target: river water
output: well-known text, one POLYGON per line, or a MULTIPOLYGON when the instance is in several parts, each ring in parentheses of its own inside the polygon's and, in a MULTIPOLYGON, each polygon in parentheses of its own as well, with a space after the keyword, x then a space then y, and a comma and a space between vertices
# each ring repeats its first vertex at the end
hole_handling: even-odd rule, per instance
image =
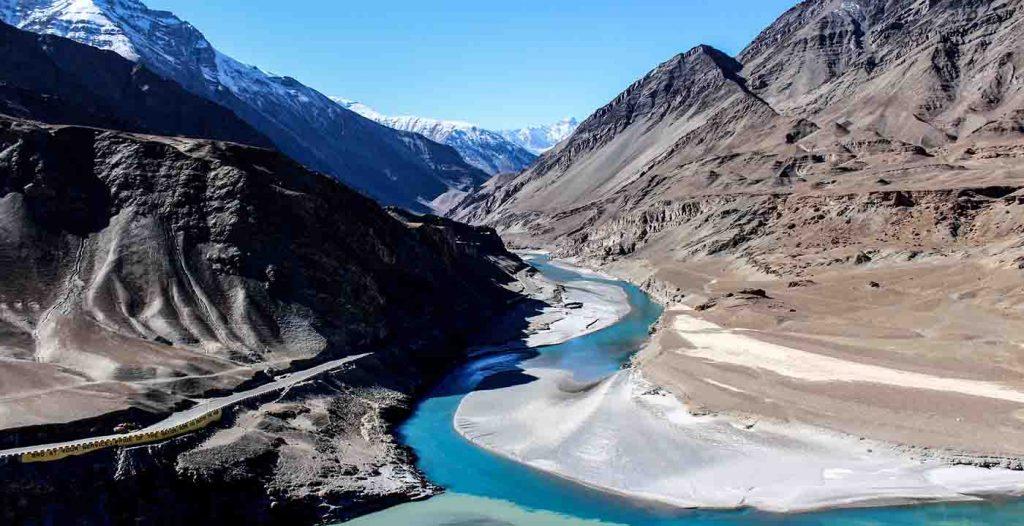
POLYGON ((400 438, 418 454, 420 468, 431 481, 449 490, 444 495, 420 502, 410 503, 351 521, 346 526, 462 526, 626 524, 640 526, 709 525, 863 526, 894 525, 989 526, 1024 525, 1024 502, 1018 500, 965 504, 943 504, 889 508, 870 508, 787 515, 765 513, 752 510, 722 511, 672 509, 621 498, 551 476, 487 452, 470 443, 455 431, 452 419, 463 397, 475 389, 500 389, 502 378, 515 373, 524 360, 540 360, 547 367, 558 367, 572 372, 580 381, 612 375, 646 340, 650 326, 660 317, 661 308, 633 284, 585 276, 550 264, 539 256, 530 262, 549 278, 560 282, 587 280, 616 284, 626 292, 632 311, 611 327, 560 344, 538 349, 540 356, 511 354, 479 358, 450 374, 400 429, 400 438))

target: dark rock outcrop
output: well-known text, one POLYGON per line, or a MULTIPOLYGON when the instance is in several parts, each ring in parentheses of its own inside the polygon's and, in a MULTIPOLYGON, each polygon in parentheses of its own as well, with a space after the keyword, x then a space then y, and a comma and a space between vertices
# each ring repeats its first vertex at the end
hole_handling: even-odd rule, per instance
POLYGON ((155 74, 144 66, 133 63, 112 52, 100 50, 65 38, 31 33, 0 23, 0 113, 55 124, 70 124, 169 136, 181 136, 229 141, 270 148, 272 143, 229 110, 186 91, 178 85, 155 74))
POLYGON ((39 438, 39 425, 66 425, 71 434, 116 425, 103 417, 113 411, 162 415, 204 394, 228 392, 277 372, 355 353, 374 352, 356 365, 237 409, 221 428, 162 445, 101 452, 51 464, 11 464, 1 467, 0 512, 5 523, 40 524, 71 522, 176 524, 213 520, 259 524, 309 523, 335 520, 435 491, 413 469, 411 456, 394 442, 390 427, 408 411, 414 396, 461 357, 467 342, 493 316, 520 299, 515 275, 526 266, 506 249, 492 228, 467 226, 445 219, 384 210, 368 198, 269 150, 222 142, 150 136, 0 118, 0 352, 5 360, 0 379, 4 397, 3 442, 26 444, 39 438))

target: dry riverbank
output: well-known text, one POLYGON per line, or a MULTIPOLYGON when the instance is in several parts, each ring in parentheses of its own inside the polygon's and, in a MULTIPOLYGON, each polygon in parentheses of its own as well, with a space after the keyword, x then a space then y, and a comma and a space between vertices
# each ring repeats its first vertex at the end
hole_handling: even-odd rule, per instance
POLYGON ((671 306, 637 364, 646 377, 702 411, 749 415, 803 423, 900 445, 911 452, 975 464, 1019 467, 1024 453, 1024 366, 1020 351, 1024 335, 1014 303, 1019 287, 1012 274, 937 260, 907 264, 881 264, 852 271, 844 269, 800 279, 778 279, 742 265, 706 259, 683 263, 657 259, 614 262, 601 267, 637 283, 671 306))
MULTIPOLYGON (((572 375, 538 359, 524 363, 524 373, 537 380, 501 389, 474 392, 464 399, 454 420, 458 431, 478 445, 541 470, 605 490, 682 507, 732 508, 750 506, 773 511, 798 511, 823 508, 935 501, 973 500, 988 495, 1018 495, 1024 490, 1024 472, 953 465, 941 460, 908 453, 886 442, 865 439, 815 426, 768 417, 736 413, 713 414, 652 386, 645 378, 650 357, 663 355, 665 341, 705 350, 692 356, 724 366, 762 367, 766 364, 832 377, 806 380, 824 382, 849 381, 843 374, 861 374, 875 382, 880 379, 920 387, 954 388, 966 396, 986 395, 1008 402, 1016 393, 985 382, 968 382, 861 366, 844 367, 844 363, 826 363, 784 353, 777 347, 732 341, 739 336, 691 317, 683 318, 678 307, 667 312, 652 343, 638 359, 639 368, 617 373, 598 382, 578 382, 572 375), (699 345, 684 343, 687 335, 698 341, 699 345)), ((745 384, 730 384, 707 379, 721 390, 741 394, 745 384)))

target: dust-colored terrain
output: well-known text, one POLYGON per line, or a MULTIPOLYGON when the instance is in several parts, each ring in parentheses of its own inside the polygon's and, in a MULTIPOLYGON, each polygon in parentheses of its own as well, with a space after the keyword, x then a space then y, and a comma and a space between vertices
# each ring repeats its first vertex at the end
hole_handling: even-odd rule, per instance
MULTIPOLYGON (((530 270, 506 249, 493 230, 380 207, 370 199, 265 147, 272 143, 233 113, 118 55, 54 36, 39 36, 0 24, 0 221, 0 452, 0 522, 7 524, 80 523, 145 524, 309 524, 335 521, 438 492, 414 469, 412 455, 395 441, 391 428, 410 411, 413 399, 463 356, 471 337, 512 306, 529 313, 534 303, 521 299, 530 270), (19 452, 85 442, 90 452, 49 462, 22 463, 19 452), (173 430, 222 403, 207 427, 169 439, 134 441, 148 429, 173 430)), ((509 332, 527 328, 509 321, 509 332)), ((397 162, 379 154, 374 162, 397 162)))
POLYGON ((800 421, 867 437, 944 450, 930 454, 985 464, 1020 465, 1014 460, 978 458, 1024 455, 1024 402, 1024 210, 1024 7, 1020 1, 808 0, 788 11, 735 58, 703 45, 660 65, 586 120, 573 135, 521 174, 496 178, 455 207, 455 217, 497 227, 506 239, 603 267, 643 284, 671 307, 653 341, 637 362, 648 378, 668 387, 699 410, 728 411, 800 421), (681 318, 716 323, 716 339, 678 329, 681 318), (990 397, 964 385, 987 385, 1013 395, 990 397), (734 334, 776 347, 737 346, 734 334))
POLYGON ((410 410, 412 398, 463 356, 468 340, 491 319, 519 301, 523 286, 516 277, 528 269, 490 229, 466 226, 445 219, 382 209, 369 199, 270 150, 204 140, 150 136, 74 126, 54 126, 0 116, 0 440, 3 449, 121 433, 143 427, 202 400, 261 385, 283 374, 352 355, 370 353, 347 370, 335 370, 233 406, 213 429, 141 448, 113 448, 53 462, 26 464, 13 457, 1 459, 0 517, 10 523, 61 522, 182 523, 213 518, 226 523, 318 523, 341 519, 436 492, 413 468, 411 455, 390 435, 391 426, 410 410))

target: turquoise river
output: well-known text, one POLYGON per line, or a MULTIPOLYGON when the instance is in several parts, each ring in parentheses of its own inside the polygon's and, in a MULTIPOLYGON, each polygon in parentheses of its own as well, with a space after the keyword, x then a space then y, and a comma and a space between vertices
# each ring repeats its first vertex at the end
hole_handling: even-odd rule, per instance
POLYGON ((558 281, 593 280, 616 284, 626 291, 632 312, 611 327, 560 344, 538 349, 540 356, 526 356, 514 353, 480 358, 450 374, 430 396, 421 402, 413 416, 400 429, 401 439, 418 454, 418 466, 431 481, 447 489, 446 494, 424 501, 405 504, 349 522, 345 526, 487 526, 620 524, 642 526, 711 525, 861 526, 890 525, 995 526, 1024 525, 1024 502, 1017 500, 971 504, 945 504, 884 508, 869 508, 786 515, 762 513, 753 510, 717 511, 667 509, 614 496, 553 477, 482 450, 461 437, 453 427, 453 416, 463 397, 476 388, 495 388, 494 378, 517 369, 524 359, 544 360, 546 364, 572 371, 580 380, 608 375, 620 368, 647 338, 649 328, 661 314, 660 307, 634 285, 581 275, 550 264, 538 256, 530 261, 549 278, 558 281), (492 381, 481 386, 490 377, 492 381))

